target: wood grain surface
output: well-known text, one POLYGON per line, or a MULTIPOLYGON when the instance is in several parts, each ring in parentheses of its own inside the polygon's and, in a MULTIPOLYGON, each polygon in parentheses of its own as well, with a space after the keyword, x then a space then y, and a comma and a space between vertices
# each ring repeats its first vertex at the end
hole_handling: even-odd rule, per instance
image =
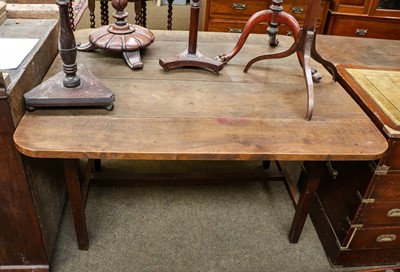
MULTIPOLYGON (((116 94, 115 108, 111 112, 99 109, 39 110, 24 116, 14 136, 18 150, 30 157, 68 158, 203 160, 367 160, 379 158, 387 148, 387 142, 370 120, 338 83, 333 82, 328 73, 317 66, 324 77, 320 84, 315 84, 315 107, 312 121, 305 121, 306 103, 306 90, 301 68, 295 56, 282 59, 258 62, 247 73, 243 73, 243 68, 250 59, 262 54, 284 50, 292 44, 290 37, 281 37, 281 44, 275 48, 269 48, 266 35, 251 35, 240 53, 217 75, 202 70, 182 69, 165 72, 158 64, 158 60, 181 52, 186 48, 187 32, 154 31, 157 40, 141 54, 145 64, 143 70, 133 71, 128 68, 119 54, 99 50, 89 53, 78 53, 78 60, 116 94)), ((237 40, 237 35, 221 33, 201 33, 198 40, 198 50, 211 57, 231 50, 237 40)), ((86 42, 90 29, 76 32, 77 41, 86 42)), ((61 70, 61 62, 58 57, 47 76, 53 75, 61 70)))

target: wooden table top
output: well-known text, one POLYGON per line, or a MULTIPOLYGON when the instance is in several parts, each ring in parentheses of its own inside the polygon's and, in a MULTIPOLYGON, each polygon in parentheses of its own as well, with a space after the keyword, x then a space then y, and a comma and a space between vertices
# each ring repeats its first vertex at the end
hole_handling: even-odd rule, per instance
MULTIPOLYGON (((159 59, 176 55, 186 49, 188 32, 169 31, 154 31, 157 40, 142 53, 144 68, 138 71, 130 70, 119 53, 112 53, 99 50, 88 53, 78 52, 78 60, 116 94, 116 99, 114 111, 98 109, 38 110, 24 115, 13 137, 18 150, 27 156, 53 158, 69 158, 165 160, 369 160, 379 158, 387 148, 386 140, 366 115, 337 82, 333 82, 330 76, 320 65, 316 66, 324 76, 321 82, 315 85, 315 106, 312 121, 305 120, 307 98, 302 70, 295 55, 282 59, 257 62, 247 73, 243 73, 244 67, 249 60, 259 55, 289 47, 293 41, 288 37, 280 37, 280 45, 274 49, 269 47, 266 35, 251 35, 240 53, 217 75, 202 70, 182 69, 164 72, 158 63, 159 59)), ((198 40, 198 50, 207 56, 212 57, 232 49, 238 38, 235 34, 200 32, 198 40)), ((90 29, 75 32, 77 41, 86 42, 90 29)), ((48 77, 61 71, 61 62, 58 57, 49 72, 48 77)))

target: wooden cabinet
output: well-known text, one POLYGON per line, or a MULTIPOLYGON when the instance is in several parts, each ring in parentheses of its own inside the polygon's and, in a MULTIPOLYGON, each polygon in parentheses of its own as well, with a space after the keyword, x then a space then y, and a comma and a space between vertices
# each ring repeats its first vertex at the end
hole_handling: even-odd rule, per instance
POLYGON ((325 34, 373 38, 400 39, 400 0, 333 0, 330 7, 325 34))
MULTIPOLYGON (((206 10, 205 27, 205 31, 228 32, 240 33, 247 21, 255 12, 268 9, 271 4, 271 0, 207 0, 206 10)), ((283 4, 284 11, 294 16, 301 26, 303 24, 306 12, 308 0, 286 0, 283 4)), ((329 6, 329 1, 322 1, 320 6, 319 13, 317 20, 317 32, 321 34, 325 26, 325 22, 329 6)), ((265 33, 268 26, 268 23, 262 23, 253 28, 252 33, 265 33)), ((279 34, 290 34, 290 29, 283 25, 279 27, 279 34)))
POLYGON ((311 217, 326 253, 332 265, 337 266, 363 266, 393 264, 400 262, 400 199, 396 187, 392 187, 390 182, 382 182, 382 178, 389 179, 397 184, 400 182, 400 175, 390 172, 383 176, 380 168, 374 168, 375 162, 332 162, 332 168, 339 172, 336 179, 327 170, 320 185, 311 213, 311 217), (375 198, 371 196, 377 191, 386 191, 382 196, 375 198))
MULTIPOLYGON (((380 160, 368 162, 332 162, 322 179, 319 187, 311 214, 313 222, 327 255, 333 265, 352 266, 395 264, 400 263, 400 131, 399 120, 393 122, 381 108, 382 102, 377 102, 368 95, 364 91, 354 80, 352 75, 344 79, 340 76, 339 81, 370 117, 388 140, 388 149, 385 155, 380 160)), ((389 74, 390 69, 381 71, 377 67, 363 77, 372 80, 371 74, 380 73, 386 76, 379 78, 380 83, 388 77, 389 87, 396 75, 390 79, 389 74)), ((341 76, 344 70, 338 66, 338 70, 341 76)), ((375 86, 383 86, 383 82, 375 86)), ((394 106, 399 102, 393 101, 394 106)), ((369 71, 366 67, 363 71, 369 71)))
POLYGON ((57 234, 64 203, 66 198, 62 164, 53 160, 35 160, 24 157, 16 150, 13 138, 15 128, 25 111, 24 109, 23 94, 30 89, 39 84, 49 68, 57 54, 58 20, 33 20, 19 19, 17 24, 15 20, 7 19, 0 27, 0 36, 4 38, 38 38, 39 40, 36 46, 17 69, 1 71, 10 74, 11 82, 8 88, 0 88, 0 271, 33 271, 42 272, 49 271, 49 265, 57 234))

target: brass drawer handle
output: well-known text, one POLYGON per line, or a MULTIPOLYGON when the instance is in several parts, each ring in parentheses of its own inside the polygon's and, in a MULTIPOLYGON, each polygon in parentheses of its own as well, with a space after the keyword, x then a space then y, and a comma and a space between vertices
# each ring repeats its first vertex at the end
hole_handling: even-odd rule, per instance
POLYGON ((296 7, 292 7, 291 9, 293 13, 297 14, 301 14, 304 13, 304 8, 296 7))
POLYGON ((246 3, 237 3, 233 2, 232 4, 232 8, 233 8, 237 10, 242 10, 246 9, 246 3))
POLYGON ((240 28, 229 28, 228 32, 231 33, 242 33, 242 29, 240 28))
POLYGON ((387 212, 387 216, 390 217, 400 217, 400 210, 399 208, 396 208, 392 209, 387 212))
POLYGON ((355 33, 360 36, 364 36, 367 35, 368 31, 368 29, 357 29, 356 28, 355 33))
POLYGON ((391 242, 396 240, 396 234, 384 234, 386 235, 381 235, 376 238, 376 241, 379 242, 391 242))

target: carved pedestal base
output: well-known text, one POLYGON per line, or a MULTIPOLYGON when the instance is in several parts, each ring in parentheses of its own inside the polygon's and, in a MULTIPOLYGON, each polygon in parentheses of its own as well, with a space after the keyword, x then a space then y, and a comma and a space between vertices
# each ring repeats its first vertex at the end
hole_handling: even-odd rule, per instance
POLYGON ((89 42, 78 47, 78 51, 91 51, 98 48, 110 51, 122 52, 126 62, 131 69, 139 69, 143 68, 143 63, 140 56, 140 49, 149 45, 153 42, 155 38, 152 32, 142 26, 127 24, 123 30, 112 25, 101 27, 92 32, 89 37, 89 42))
MULTIPOLYGON (((116 19, 115 23, 110 25, 101 27, 95 30, 90 34, 88 43, 78 47, 78 50, 83 51, 91 51, 98 48, 116 52, 122 52, 128 66, 132 69, 140 69, 144 66, 140 56, 140 49, 148 46, 153 42, 155 37, 151 31, 144 27, 137 25, 128 24, 126 20, 128 13, 124 11, 127 5, 127 0, 113 0, 112 5, 116 11, 112 16, 116 19)), ((105 1, 101 1, 102 5, 104 5, 105 1)))

